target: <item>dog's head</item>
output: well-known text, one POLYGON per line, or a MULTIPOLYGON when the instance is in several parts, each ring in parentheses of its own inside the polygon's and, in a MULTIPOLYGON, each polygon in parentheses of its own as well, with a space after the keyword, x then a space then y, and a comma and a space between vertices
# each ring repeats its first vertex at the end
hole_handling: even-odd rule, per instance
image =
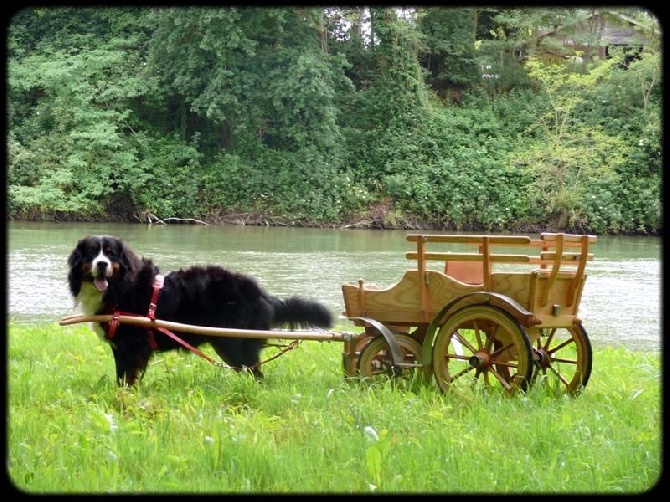
POLYGON ((103 293, 108 289, 110 282, 118 281, 124 277, 134 275, 140 267, 140 259, 120 238, 107 235, 88 236, 78 241, 76 246, 69 256, 67 263, 69 268, 68 277, 69 286, 73 297, 77 298, 81 292, 84 284, 88 283, 99 292, 103 293))

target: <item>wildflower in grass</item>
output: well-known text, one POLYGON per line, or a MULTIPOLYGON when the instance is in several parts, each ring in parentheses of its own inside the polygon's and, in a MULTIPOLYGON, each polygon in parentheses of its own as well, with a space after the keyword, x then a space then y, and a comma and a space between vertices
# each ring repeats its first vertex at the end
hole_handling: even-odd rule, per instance
POLYGON ((370 426, 365 426, 364 431, 366 437, 372 441, 376 441, 379 439, 377 431, 372 427, 370 426))
POLYGON ((234 442, 243 441, 247 438, 247 435, 242 433, 239 433, 241 434, 235 436, 231 436, 231 440, 234 442))
POLYGON ((106 419, 109 424, 110 430, 111 432, 115 432, 118 428, 118 425, 115 424, 113 415, 111 414, 104 414, 105 419, 106 419))

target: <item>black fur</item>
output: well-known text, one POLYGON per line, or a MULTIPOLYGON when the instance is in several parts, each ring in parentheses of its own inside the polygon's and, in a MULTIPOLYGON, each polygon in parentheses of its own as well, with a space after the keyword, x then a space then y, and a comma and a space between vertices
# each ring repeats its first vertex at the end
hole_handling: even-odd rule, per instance
MULTIPOLYGON (((230 271, 220 266, 194 266, 167 274, 157 302, 156 319, 202 326, 260 330, 269 330, 277 327, 300 328, 318 327, 327 328, 332 325, 332 317, 327 308, 319 303, 295 296, 285 300, 270 296, 250 276, 230 271)), ((85 314, 107 314, 114 310, 146 316, 153 289, 153 280, 160 270, 151 260, 139 257, 119 238, 112 236, 89 236, 80 240, 68 259, 68 281, 72 296, 83 304, 85 314), (99 282, 106 283, 106 289, 101 292, 92 284, 97 275, 99 282), (91 263, 97 255, 96 266, 91 263)), ((121 384, 131 385, 142 378, 152 354, 147 329, 120 323, 111 342, 116 368, 117 381, 121 384)), ((239 370, 247 368, 257 377, 262 378, 262 373, 256 365, 260 362, 260 354, 266 340, 253 338, 215 337, 191 333, 175 332, 183 340, 196 347, 207 342, 227 364, 239 370)), ((183 348, 179 343, 155 330, 154 335, 159 352, 183 348)), ((95 331, 104 336, 105 326, 98 326, 95 331)))

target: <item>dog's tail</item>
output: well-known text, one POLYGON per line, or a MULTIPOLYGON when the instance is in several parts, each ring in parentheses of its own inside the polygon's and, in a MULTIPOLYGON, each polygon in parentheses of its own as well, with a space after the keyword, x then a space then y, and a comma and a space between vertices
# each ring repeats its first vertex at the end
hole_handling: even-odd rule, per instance
POLYGON ((317 302, 296 296, 284 300, 273 296, 270 300, 274 308, 273 323, 274 327, 281 327, 291 329, 316 327, 323 328, 328 328, 332 326, 333 322, 333 318, 331 312, 323 305, 317 302))

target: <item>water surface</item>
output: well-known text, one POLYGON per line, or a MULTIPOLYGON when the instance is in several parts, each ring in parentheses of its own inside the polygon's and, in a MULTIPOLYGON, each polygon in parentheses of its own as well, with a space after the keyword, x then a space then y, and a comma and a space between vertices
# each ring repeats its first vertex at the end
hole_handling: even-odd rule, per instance
MULTIPOLYGON (((405 241, 406 231, 393 231, 236 226, 96 224, 65 224, 42 222, 10 222, 8 226, 7 256, 8 292, 7 314, 10 320, 18 322, 57 322, 62 317, 75 312, 67 286, 67 258, 79 238, 89 234, 113 234, 124 238, 137 253, 153 259, 164 273, 194 264, 220 264, 233 270, 253 275, 266 290, 279 297, 298 294, 322 301, 338 316, 344 308, 340 286, 345 282, 355 283, 359 278, 386 287, 398 281, 412 263, 405 259, 405 252, 413 250, 415 244, 405 241)), ((593 344, 618 345, 644 351, 660 351, 661 255, 661 239, 655 237, 599 236, 597 244, 591 247, 596 259, 587 265, 587 278, 580 306, 580 315, 593 344)))

